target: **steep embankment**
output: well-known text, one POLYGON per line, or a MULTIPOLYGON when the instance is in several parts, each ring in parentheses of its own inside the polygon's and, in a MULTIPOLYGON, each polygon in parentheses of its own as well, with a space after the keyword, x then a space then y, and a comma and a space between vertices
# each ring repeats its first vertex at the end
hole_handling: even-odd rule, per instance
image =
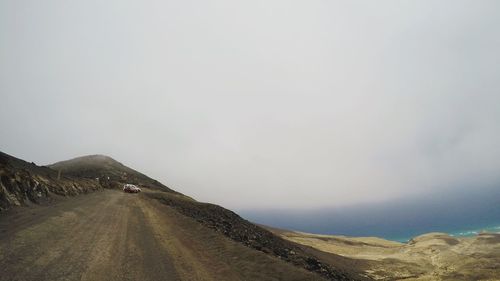
POLYGON ((286 240, 261 227, 247 221, 242 218, 233 212, 213 204, 202 203, 180 197, 172 194, 156 192, 154 193, 147 193, 147 195, 172 208, 181 214, 195 220, 206 227, 224 235, 234 241, 242 244, 248 247, 273 256, 299 267, 318 274, 330 280, 358 280, 365 279, 356 268, 359 267, 359 262, 333 254, 327 254, 286 240))
POLYGON ((499 280, 500 256, 500 234, 488 233, 480 234, 474 237, 462 238, 453 237, 443 233, 430 233, 416 237, 407 243, 400 243, 373 237, 351 237, 313 234, 298 232, 270 229, 276 234, 290 241, 313 247, 319 250, 365 261, 364 270, 368 276, 378 280, 412 280, 416 281, 433 280, 499 280))
POLYGON ((71 196, 100 189, 103 187, 95 180, 63 176, 59 176, 57 172, 47 167, 41 167, 16 158, 1 152, 0 153, 0 211, 8 209, 14 206, 25 205, 33 203, 39 203, 50 200, 58 196, 71 196))

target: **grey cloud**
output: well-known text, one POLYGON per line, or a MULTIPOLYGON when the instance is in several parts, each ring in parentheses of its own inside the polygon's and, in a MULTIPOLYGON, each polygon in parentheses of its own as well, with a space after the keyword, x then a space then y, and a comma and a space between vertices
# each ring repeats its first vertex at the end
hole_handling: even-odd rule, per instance
POLYGON ((0 88, 2 107, 0 112, 1 150, 42 165, 83 154, 107 154, 198 199, 222 204, 229 207, 295 207, 334 206, 386 200, 466 186, 473 188, 498 183, 500 162, 500 93, 500 52, 500 6, 497 1, 225 1, 91 1, 73 2, 51 1, 3 1, 0 5, 0 88))

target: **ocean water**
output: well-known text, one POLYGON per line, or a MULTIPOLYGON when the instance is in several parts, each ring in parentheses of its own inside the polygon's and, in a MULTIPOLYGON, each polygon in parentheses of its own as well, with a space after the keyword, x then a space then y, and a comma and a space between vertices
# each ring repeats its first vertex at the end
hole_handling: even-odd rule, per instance
POLYGON ((469 237, 477 235, 477 234, 485 232, 490 233, 499 233, 500 235, 500 225, 495 225, 497 226, 479 227, 481 228, 471 229, 465 229, 448 232, 451 236, 460 237, 469 237))
POLYGON ((396 241, 404 242, 416 236, 431 232, 443 232, 455 236, 471 236, 484 231, 489 232, 500 232, 500 188, 492 187, 490 188, 474 189, 451 192, 429 194, 420 198, 402 199, 386 202, 379 204, 311 209, 306 210, 290 209, 251 209, 236 211, 243 217, 256 223, 286 229, 319 234, 324 234, 354 236, 374 236, 396 241))
MULTIPOLYGON (((495 224, 497 225, 486 226, 473 228, 455 229, 443 229, 437 232, 441 232, 449 234, 450 236, 459 237, 472 237, 481 233, 496 233, 500 234, 500 224, 495 224)), ((406 236, 408 237, 384 237, 387 239, 396 241, 401 242, 408 242, 411 238, 415 237, 406 236)))

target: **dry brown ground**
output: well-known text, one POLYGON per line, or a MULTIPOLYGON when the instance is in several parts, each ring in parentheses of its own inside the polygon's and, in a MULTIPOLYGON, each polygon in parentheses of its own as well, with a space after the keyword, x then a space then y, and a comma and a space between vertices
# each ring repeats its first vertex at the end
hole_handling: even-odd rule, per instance
POLYGON ((112 190, 105 190, 61 201, 49 206, 20 207, 0 216, 0 280, 258 280, 324 280, 317 275, 235 242, 178 213, 169 207, 149 198, 143 194, 127 194, 112 190))

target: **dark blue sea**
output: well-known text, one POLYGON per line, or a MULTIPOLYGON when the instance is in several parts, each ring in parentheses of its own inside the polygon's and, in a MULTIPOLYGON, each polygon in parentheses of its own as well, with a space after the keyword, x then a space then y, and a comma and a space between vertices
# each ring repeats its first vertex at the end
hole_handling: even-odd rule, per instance
MULTIPOLYGON (((407 241, 416 236, 431 232, 443 232, 456 236, 472 236, 482 231, 493 232, 500 232, 500 187, 495 186, 481 189, 469 189, 458 191, 438 192, 417 198, 406 198, 375 204, 302 210, 288 209, 263 209, 241 210, 237 211, 240 215, 250 221, 260 224, 286 229, 312 233, 353 236, 374 236, 397 241, 407 241)), ((332 206, 336 205, 333 201, 332 206)))

